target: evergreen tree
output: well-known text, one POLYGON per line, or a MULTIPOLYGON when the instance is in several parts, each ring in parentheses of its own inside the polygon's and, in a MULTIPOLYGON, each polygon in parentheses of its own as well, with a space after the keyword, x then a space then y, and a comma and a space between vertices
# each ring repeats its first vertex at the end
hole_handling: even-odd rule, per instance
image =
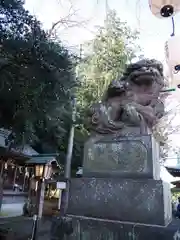
POLYGON ((67 123, 71 124, 71 96, 76 83, 73 76, 73 58, 60 42, 54 42, 49 39, 45 31, 43 30, 39 21, 27 11, 23 8, 23 1, 19 0, 0 0, 0 12, 1 16, 0 21, 0 75, 1 79, 0 84, 0 126, 13 130, 16 134, 16 142, 21 143, 28 143, 32 144, 42 142, 51 147, 56 151, 63 142, 68 130, 67 123))
POLYGON ((136 31, 132 31, 125 22, 122 22, 117 16, 115 11, 110 11, 106 20, 103 27, 99 27, 98 33, 93 40, 88 43, 84 46, 84 50, 87 54, 79 66, 78 71, 79 78, 81 81, 82 85, 79 91, 78 99, 80 105, 83 110, 93 103, 101 99, 110 82, 120 76, 124 69, 126 64, 130 63, 132 59, 136 57, 136 53, 140 50, 137 44, 138 34, 136 31))

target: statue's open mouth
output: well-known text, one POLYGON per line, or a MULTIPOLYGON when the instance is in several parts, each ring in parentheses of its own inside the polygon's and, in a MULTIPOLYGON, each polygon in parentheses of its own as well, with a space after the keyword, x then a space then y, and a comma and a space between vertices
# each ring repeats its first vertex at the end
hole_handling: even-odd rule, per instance
MULTIPOLYGON (((161 80, 161 76, 160 74, 156 69, 150 70, 142 71, 142 69, 138 69, 140 70, 137 70, 131 73, 130 77, 129 78, 130 82, 131 82, 139 86, 145 85, 149 87, 155 82, 159 82, 160 83, 159 80, 160 78, 161 80)), ((164 86, 162 85, 164 85, 162 80, 162 82, 160 85, 164 86)))
POLYGON ((147 74, 143 74, 141 75, 140 75, 137 77, 134 76, 131 80, 131 81, 139 86, 145 85, 147 86, 151 86, 154 81, 154 77, 153 79, 152 75, 147 74))

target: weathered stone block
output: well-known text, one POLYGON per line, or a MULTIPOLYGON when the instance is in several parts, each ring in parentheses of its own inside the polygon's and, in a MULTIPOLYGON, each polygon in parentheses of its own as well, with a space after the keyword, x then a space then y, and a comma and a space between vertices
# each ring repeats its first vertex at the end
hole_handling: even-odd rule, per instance
POLYGON ((88 142, 86 142, 84 150, 83 173, 83 177, 115 177, 138 178, 152 178, 158 180, 160 179, 159 153, 159 146, 155 139, 154 139, 152 135, 145 135, 143 136, 136 136, 116 137, 112 136, 98 137, 91 137, 88 142))
POLYGON ((169 184, 165 183, 160 180, 146 180, 140 179, 136 180, 128 179, 120 179, 114 178, 110 179, 104 178, 83 178, 79 179, 72 179, 70 186, 70 192, 69 205, 67 213, 70 214, 89 217, 113 220, 133 222, 146 224, 163 225, 167 225, 171 220, 172 212, 170 200, 171 196, 169 184))
POLYGON ((155 226, 151 225, 146 225, 129 223, 114 221, 112 221, 97 219, 88 218, 84 217, 71 216, 73 223, 73 228, 74 230, 72 235, 65 238, 68 240, 80 240, 78 239, 85 240, 178 240, 180 235, 179 226, 179 220, 174 220, 171 224, 166 227, 155 226))

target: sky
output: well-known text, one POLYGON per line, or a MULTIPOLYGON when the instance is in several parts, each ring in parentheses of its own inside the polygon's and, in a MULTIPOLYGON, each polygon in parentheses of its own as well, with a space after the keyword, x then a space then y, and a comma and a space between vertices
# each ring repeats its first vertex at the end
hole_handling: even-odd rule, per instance
MULTIPOLYGON (((106 0, 37 0, 26 0, 25 6, 31 13, 35 14, 42 23, 46 29, 51 28, 52 24, 62 18, 68 15, 69 13, 73 15, 70 19, 80 22, 84 22, 78 27, 64 30, 60 29, 59 34, 60 37, 67 45, 72 46, 78 45, 83 42, 92 38, 96 30, 96 25, 102 25, 105 18, 106 10, 106 0), (69 7, 72 5, 69 3, 73 3, 73 9, 69 7), (75 16, 73 13, 75 10, 75 16)), ((160 19, 154 16, 151 12, 148 4, 148 0, 109 0, 108 5, 110 9, 115 9, 121 19, 127 21, 128 25, 135 29, 135 28, 140 31, 140 45, 144 51, 144 56, 151 58, 155 58, 162 61, 164 60, 164 45, 172 32, 172 26, 171 19, 160 19)), ((180 13, 175 16, 176 26, 180 25, 180 13)), ((180 34, 180 28, 176 27, 176 34, 180 34)))
MULTIPOLYGON (((105 18, 107 7, 116 10, 118 15, 122 20, 127 22, 132 29, 137 29, 140 33, 139 43, 143 51, 144 56, 148 58, 155 58, 165 63, 165 54, 164 50, 165 42, 169 39, 172 32, 172 25, 171 18, 165 19, 161 19, 154 16, 151 12, 148 4, 148 0, 76 0, 26 0, 25 5, 26 8, 41 21, 45 29, 50 29, 53 23, 57 22, 60 19, 67 18, 68 14, 70 20, 79 23, 78 26, 70 28, 58 28, 58 35, 63 42, 70 48, 74 49, 78 49, 79 45, 85 41, 92 39, 96 32, 97 26, 102 25, 105 18)), ((180 35, 180 25, 180 13, 175 16, 175 34, 180 35)), ((163 174, 167 180, 170 176, 163 169, 163 174)), ((173 164, 171 160, 171 165, 176 165, 173 164)))

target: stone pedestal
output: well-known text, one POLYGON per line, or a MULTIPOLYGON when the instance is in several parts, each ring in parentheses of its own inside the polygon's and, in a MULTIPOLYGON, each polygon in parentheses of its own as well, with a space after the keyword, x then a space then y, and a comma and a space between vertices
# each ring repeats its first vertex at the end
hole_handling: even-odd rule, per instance
POLYGON ((172 215, 170 194, 169 184, 165 183, 160 180, 142 179, 134 180, 130 179, 104 178, 82 178, 78 179, 72 179, 71 183, 68 213, 73 215, 104 219, 138 223, 147 224, 151 224, 165 226, 170 223, 172 215))
POLYGON ((159 153, 159 146, 155 139, 150 135, 145 135, 143 136, 127 136, 123 137, 107 136, 103 137, 101 136, 97 136, 89 139, 86 143, 84 149, 83 174, 84 177, 104 177, 133 178, 149 178, 159 180, 160 178, 159 153))
POLYGON ((80 240, 78 239, 85 240, 178 240, 180 237, 179 224, 179 220, 175 220, 167 227, 162 227, 150 225, 137 224, 129 223, 125 223, 117 221, 112 221, 99 219, 82 217, 74 216, 68 216, 72 218, 72 224, 74 230, 72 235, 65 238, 68 240, 80 240))
MULTIPOLYGON (((83 168, 83 177, 79 179, 71 179, 69 197, 69 205, 67 211, 68 215, 78 216, 80 218, 92 218, 98 221, 107 222, 109 221, 120 222, 119 227, 130 224, 135 225, 139 224, 157 226, 161 227, 166 226, 171 222, 172 215, 170 185, 160 180, 159 150, 159 146, 152 135, 147 135, 126 136, 122 137, 112 136, 97 136, 92 138, 85 144, 83 168)), ((101 238, 104 239, 120 239, 118 238, 101 238)), ((86 238, 89 239, 97 239, 95 238, 86 238)))

